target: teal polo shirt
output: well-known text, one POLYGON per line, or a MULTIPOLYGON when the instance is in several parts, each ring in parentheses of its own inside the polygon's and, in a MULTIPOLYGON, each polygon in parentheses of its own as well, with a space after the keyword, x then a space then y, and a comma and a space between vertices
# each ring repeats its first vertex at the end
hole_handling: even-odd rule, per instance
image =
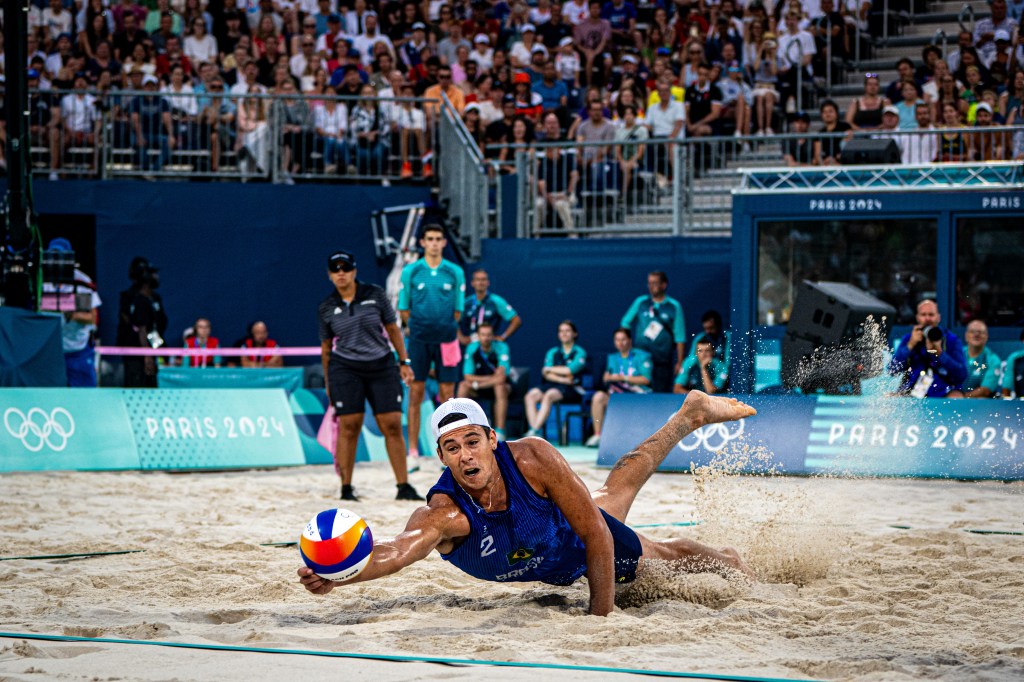
POLYGON ((620 326, 629 328, 632 333, 634 347, 650 352, 654 364, 672 363, 676 344, 686 340, 683 310, 679 302, 667 295, 661 303, 657 303, 647 294, 636 299, 621 320, 620 326))
POLYGON ((968 348, 965 344, 964 349, 968 373, 967 377, 962 386, 962 391, 966 393, 981 387, 987 388, 995 395, 999 394, 1002 362, 998 356, 986 346, 978 357, 974 358, 970 357, 968 348))
POLYGON ((457 335, 457 323, 454 314, 463 312, 465 291, 465 278, 462 269, 449 261, 442 259, 437 268, 431 268, 423 258, 403 267, 398 303, 398 311, 409 311, 408 327, 410 339, 425 343, 443 343, 453 341, 457 335))
MULTIPOLYGON (((689 389, 703 390, 704 386, 701 374, 700 364, 696 356, 687 356, 674 383, 689 389)), ((720 392, 728 385, 728 368, 715 358, 709 363, 709 372, 712 377, 712 382, 720 392)))

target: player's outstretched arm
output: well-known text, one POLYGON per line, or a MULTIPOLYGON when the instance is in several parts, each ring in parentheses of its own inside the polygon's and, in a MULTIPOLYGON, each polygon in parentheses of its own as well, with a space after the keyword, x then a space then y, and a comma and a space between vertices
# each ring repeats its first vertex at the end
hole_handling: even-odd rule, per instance
POLYGON ((345 585, 368 581, 390 575, 415 562, 425 558, 438 546, 469 533, 468 522, 455 505, 442 496, 435 496, 427 506, 421 507, 412 514, 404 531, 395 537, 375 540, 371 560, 363 571, 351 579, 339 581, 322 578, 305 565, 298 569, 299 581, 307 590, 315 594, 326 594, 338 585, 345 585))

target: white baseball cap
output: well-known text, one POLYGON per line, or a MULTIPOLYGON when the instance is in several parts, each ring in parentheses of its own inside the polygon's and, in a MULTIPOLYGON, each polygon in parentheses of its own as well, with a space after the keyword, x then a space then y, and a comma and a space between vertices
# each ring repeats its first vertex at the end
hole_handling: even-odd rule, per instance
POLYGON ((527 23, 522 25, 520 29, 520 33, 531 32, 536 33, 536 28, 532 23, 527 23))
POLYGON ((440 405, 434 412, 430 419, 431 431, 435 442, 439 441, 442 436, 451 431, 462 427, 475 425, 490 429, 490 424, 484 411, 478 403, 468 398, 452 398, 440 405), (460 414, 464 416, 439 427, 439 423, 451 414, 460 414))
POLYGON ((474 43, 481 44, 481 43, 485 44, 489 44, 489 38, 487 35, 480 33, 482 34, 477 34, 474 38, 474 43))
POLYGON ((986 111, 991 114, 993 113, 992 107, 986 102, 981 102, 976 106, 976 111, 986 111))

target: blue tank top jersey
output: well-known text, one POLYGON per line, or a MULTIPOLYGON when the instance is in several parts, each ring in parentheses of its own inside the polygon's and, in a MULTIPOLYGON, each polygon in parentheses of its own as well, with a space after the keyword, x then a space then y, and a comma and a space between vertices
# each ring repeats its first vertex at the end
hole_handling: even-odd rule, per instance
MULTIPOLYGON (((555 504, 550 500, 539 496, 521 474, 506 443, 500 442, 494 454, 508 493, 508 507, 504 511, 486 512, 455 482, 450 470, 446 470, 428 493, 428 501, 434 494, 442 493, 454 500, 470 521, 470 534, 452 552, 440 556, 470 575, 482 580, 502 582, 517 581, 538 581, 555 585, 570 585, 586 572, 586 553, 584 544, 555 504)), ((641 551, 639 539, 628 527, 602 512, 615 540, 615 558, 616 582, 623 583, 633 580, 641 551)))

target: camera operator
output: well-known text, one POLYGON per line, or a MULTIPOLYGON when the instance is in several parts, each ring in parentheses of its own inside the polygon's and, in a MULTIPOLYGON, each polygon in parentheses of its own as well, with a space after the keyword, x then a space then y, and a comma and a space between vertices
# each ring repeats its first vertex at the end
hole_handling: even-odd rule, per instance
POLYGON ((962 397, 961 386, 967 375, 966 362, 961 341, 956 335, 940 326, 941 318, 935 300, 925 299, 918 304, 916 315, 916 324, 911 333, 904 336, 889 366, 890 374, 903 375, 898 394, 916 397, 962 397))
MULTIPOLYGON (((157 348, 164 345, 163 337, 168 323, 161 296, 155 291, 160 285, 159 270, 144 257, 136 257, 130 265, 129 274, 132 284, 127 290, 121 292, 117 341, 119 346, 157 348)), ((124 388, 157 387, 157 365, 155 356, 128 356, 124 358, 124 388)))

